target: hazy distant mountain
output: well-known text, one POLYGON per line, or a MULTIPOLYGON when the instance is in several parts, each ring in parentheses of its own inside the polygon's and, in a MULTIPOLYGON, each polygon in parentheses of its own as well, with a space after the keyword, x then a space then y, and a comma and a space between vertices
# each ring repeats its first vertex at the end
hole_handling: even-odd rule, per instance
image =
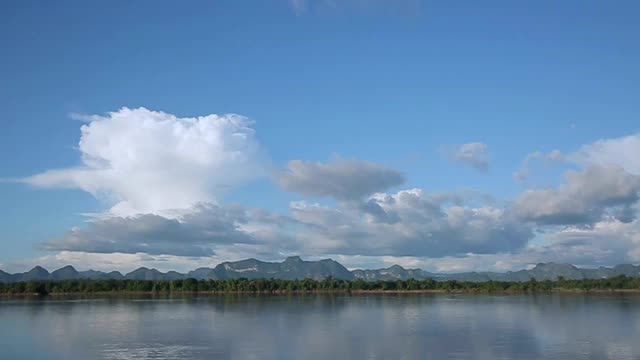
POLYGON ((124 279, 124 277, 121 273, 117 271, 113 271, 108 273, 103 272, 94 270, 89 270, 87 271, 79 272, 80 278, 84 279, 101 280, 107 280, 111 279, 120 280, 124 279))
POLYGON ((8 283, 14 281, 15 275, 7 273, 1 270, 0 271, 0 282, 8 283))
POLYGON ((119 272, 115 271, 108 273, 92 270, 78 272, 72 265, 68 265, 50 273, 45 269, 39 266, 35 267, 28 272, 22 273, 10 274, 0 270, 0 282, 36 281, 76 280, 83 279, 103 280, 110 279, 122 279, 123 277, 119 272))
POLYGON ((388 280, 404 280, 412 278, 417 279, 424 279, 430 277, 431 274, 419 269, 405 269, 398 265, 394 265, 388 268, 372 270, 362 270, 360 269, 352 271, 353 275, 358 279, 362 279, 367 281, 388 280))
POLYGON ((218 265, 209 273, 207 278, 216 279, 241 278, 267 278, 290 279, 300 279, 309 278, 318 280, 330 277, 338 279, 350 280, 354 279, 354 275, 347 269, 336 261, 330 259, 326 259, 318 261, 305 261, 296 256, 286 258, 282 263, 269 262, 265 262, 254 259, 249 259, 236 262, 226 262, 218 265))
POLYGON ((36 281, 49 280, 50 275, 48 271, 43 268, 39 266, 36 266, 28 272, 23 274, 19 277, 21 279, 18 281, 36 281))
POLYGON ((54 271, 50 274, 50 279, 53 280, 73 280, 81 278, 80 274, 76 271, 74 267, 73 267, 69 265, 54 271))
POLYGON ((432 273, 419 269, 405 269, 397 264, 388 268, 371 270, 361 269, 350 271, 334 260, 305 261, 296 255, 281 262, 266 262, 255 259, 249 259, 233 262, 224 262, 213 268, 200 268, 184 274, 173 271, 164 273, 157 270, 141 267, 125 275, 115 271, 109 273, 92 270, 78 272, 73 266, 66 266, 50 273, 42 267, 37 266, 25 273, 10 274, 0 270, 0 282, 94 279, 99 280, 113 279, 146 280, 172 280, 188 278, 203 279, 271 278, 282 279, 300 279, 309 278, 318 280, 330 277, 337 279, 351 280, 360 279, 368 281, 389 280, 425 279, 429 278, 439 281, 451 280, 480 282, 489 280, 504 281, 555 280, 560 277, 567 279, 608 278, 623 275, 633 277, 640 277, 640 266, 625 264, 610 268, 604 267, 589 269, 579 268, 569 264, 541 263, 529 270, 510 271, 504 273, 492 272, 432 273))
POLYGON ((191 271, 185 275, 189 278, 192 278, 200 280, 203 279, 210 279, 214 278, 213 271, 213 269, 211 268, 202 267, 192 271, 191 271))
POLYGON ((509 271, 504 273, 492 272, 437 273, 431 273, 418 269, 406 270, 400 266, 396 265, 386 269, 366 270, 354 270, 353 273, 356 278, 368 281, 406 279, 410 278, 421 279, 430 278, 440 281, 452 280, 480 282, 493 280, 494 281, 528 281, 533 278, 539 281, 550 280, 555 280, 561 277, 567 279, 608 278, 623 275, 633 277, 640 277, 640 266, 636 266, 627 264, 623 265, 618 265, 612 268, 602 267, 595 269, 582 269, 569 264, 541 263, 530 270, 509 271))
POLYGON ((164 274, 156 269, 149 269, 145 267, 141 267, 125 275, 124 278, 130 280, 165 280, 165 274, 164 274))

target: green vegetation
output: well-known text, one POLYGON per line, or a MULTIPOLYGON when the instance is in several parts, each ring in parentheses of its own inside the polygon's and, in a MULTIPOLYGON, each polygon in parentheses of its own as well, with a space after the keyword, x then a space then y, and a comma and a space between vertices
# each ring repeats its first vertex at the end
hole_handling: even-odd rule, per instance
POLYGON ((166 280, 82 280, 0 283, 0 294, 43 294, 148 292, 167 293, 189 292, 218 293, 244 292, 251 293, 326 292, 396 291, 432 291, 455 292, 547 292, 557 290, 574 290, 591 291, 614 290, 640 290, 640 278, 620 276, 609 279, 566 280, 562 278, 554 281, 502 282, 495 281, 479 282, 467 282, 451 280, 446 281, 424 280, 406 280, 369 282, 361 280, 351 281, 332 279, 331 278, 319 281, 308 279, 301 280, 255 279, 200 280, 192 279, 166 280))

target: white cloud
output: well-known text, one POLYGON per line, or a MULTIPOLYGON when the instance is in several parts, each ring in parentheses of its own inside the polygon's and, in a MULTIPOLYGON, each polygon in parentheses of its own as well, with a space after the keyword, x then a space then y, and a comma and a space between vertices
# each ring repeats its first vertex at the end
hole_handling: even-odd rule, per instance
POLYGON ((399 264, 407 268, 419 268, 434 272, 449 272, 492 271, 501 272, 528 269, 542 262, 568 263, 583 267, 611 266, 619 264, 640 262, 640 221, 636 220, 629 223, 625 223, 612 219, 607 219, 589 226, 573 226, 547 229, 545 236, 545 244, 535 244, 531 243, 516 252, 483 254, 471 253, 454 256, 447 255, 433 258, 417 256, 343 256, 338 258, 346 264, 353 264, 358 268, 374 268, 387 267, 394 264, 399 264))
POLYGON ((289 162, 286 170, 274 174, 275 182, 285 190, 311 196, 332 196, 338 199, 345 200, 359 199, 363 196, 379 191, 383 191, 393 186, 402 184, 405 180, 403 174, 390 168, 366 161, 336 157, 327 163, 313 162, 308 162, 300 160, 293 160, 289 162))
POLYGON ((158 213, 168 209, 187 208, 199 202, 215 202, 217 196, 228 188, 263 173, 260 148, 248 119, 238 115, 211 115, 189 118, 180 118, 170 114, 141 108, 133 109, 124 108, 102 116, 96 115, 84 117, 86 124, 81 127, 81 137, 78 148, 83 165, 73 168, 51 170, 24 179, 27 183, 41 187, 58 187, 79 188, 113 205, 110 210, 110 214, 124 216, 141 213, 158 213))
POLYGON ((412 189, 390 194, 378 193, 368 198, 364 207, 352 202, 339 203, 337 207, 327 207, 302 201, 290 203, 290 215, 282 215, 264 210, 203 204, 174 218, 148 214, 125 217, 113 217, 93 220, 81 228, 76 228, 44 245, 48 250, 100 253, 119 253, 207 257, 225 251, 232 254, 237 248, 261 258, 268 258, 278 254, 297 254, 305 256, 320 256, 334 254, 372 256, 419 256, 436 257, 472 253, 497 253, 518 251, 533 237, 532 228, 509 215, 502 209, 491 206, 468 206, 462 197, 429 194, 419 189, 412 189))
POLYGON ((578 263, 618 264, 632 262, 640 262, 640 222, 636 220, 627 223, 611 219, 607 219, 587 227, 571 226, 554 233, 549 234, 548 238, 552 241, 554 249, 553 253, 562 255, 564 259, 578 263))
POLYGON ((605 165, 601 166, 592 166, 582 171, 569 171, 565 173, 566 182, 557 189, 528 190, 515 199, 513 206, 515 213, 522 219, 536 222, 540 224, 584 224, 596 222, 606 215, 617 215, 616 210, 624 210, 620 213, 627 219, 632 215, 628 210, 638 201, 640 189, 640 177, 626 172, 622 167, 615 165, 605 165), (608 212, 613 209, 613 213, 608 212))
POLYGON ((556 162, 563 161, 565 158, 564 154, 560 151, 556 149, 546 153, 540 151, 536 151, 528 154, 525 158, 520 169, 513 173, 513 177, 518 181, 524 181, 530 176, 531 172, 531 160, 544 160, 547 162, 556 162))
MULTIPOLYGON (((580 265, 608 265, 628 261, 640 261, 640 225, 636 218, 640 186, 640 166, 633 154, 640 153, 638 136, 597 141, 566 157, 559 151, 530 153, 525 160, 523 168, 528 172, 530 160, 559 161, 568 159, 584 166, 582 171, 567 171, 565 184, 553 189, 529 190, 515 198, 512 208, 505 208, 487 200, 457 193, 429 193, 421 189, 385 192, 405 181, 404 174, 390 168, 362 160, 337 158, 325 163, 290 160, 285 170, 274 175, 274 181, 286 190, 309 196, 329 196, 339 200, 335 206, 324 206, 306 201, 291 202, 288 214, 218 204, 216 200, 225 189, 264 173, 263 158, 249 120, 237 115, 211 115, 194 118, 178 118, 173 115, 144 109, 122 109, 105 115, 84 117, 79 147, 82 165, 75 168, 51 170, 24 180, 34 186, 79 188, 109 202, 111 210, 45 244, 46 249, 59 252, 34 260, 53 268, 71 263, 106 270, 130 270, 139 266, 184 270, 250 257, 274 261, 295 253, 310 258, 332 256, 352 267, 388 266, 395 263, 434 271, 503 270, 518 269, 543 261, 569 262, 580 265), (542 234, 533 242, 535 225, 542 234)), ((488 148, 482 142, 459 145, 451 153, 453 159, 483 171, 489 168, 488 148)))
POLYGON ((617 164, 622 167, 628 172, 633 174, 640 175, 640 134, 633 134, 633 135, 617 138, 600 140, 584 146, 578 151, 571 155, 571 159, 579 163, 589 165, 617 164))
POLYGON ((470 166, 479 171, 487 171, 489 167, 489 158, 488 147, 486 144, 478 142, 474 142, 470 143, 462 144, 449 149, 445 149, 445 154, 455 161, 470 166))
POLYGON ((426 193, 420 189, 402 190, 394 194, 376 194, 370 197, 368 202, 379 207, 375 213, 370 212, 368 208, 356 207, 345 204, 337 209, 304 202, 292 203, 290 210, 293 218, 307 228, 294 235, 309 253, 313 253, 374 256, 417 256, 436 257, 469 253, 488 253, 509 252, 517 250, 526 244, 533 236, 531 228, 511 217, 501 209, 489 206, 472 207, 464 205, 449 204, 446 200, 439 196, 426 193))
POLYGON ((228 207, 224 208, 211 204, 200 204, 175 218, 169 218, 152 214, 142 214, 129 217, 113 217, 92 220, 84 227, 75 227, 61 237, 44 244, 47 250, 81 251, 95 253, 145 253, 153 255, 167 254, 181 256, 210 256, 214 254, 214 248, 219 245, 230 244, 251 244, 257 242, 250 234, 240 230, 240 226, 248 221, 246 211, 237 207, 228 207))
POLYGON ((39 257, 28 259, 17 260, 7 264, 5 269, 11 272, 24 272, 36 266, 41 266, 50 271, 58 269, 67 265, 73 265, 78 271, 95 270, 108 272, 113 271, 119 271, 124 274, 140 267, 156 268, 162 271, 166 271, 173 270, 186 272, 200 267, 209 266, 214 266, 221 261, 215 257, 205 257, 201 258, 166 255, 151 255, 143 253, 132 254, 126 253, 97 253, 66 251, 61 251, 56 253, 39 257))

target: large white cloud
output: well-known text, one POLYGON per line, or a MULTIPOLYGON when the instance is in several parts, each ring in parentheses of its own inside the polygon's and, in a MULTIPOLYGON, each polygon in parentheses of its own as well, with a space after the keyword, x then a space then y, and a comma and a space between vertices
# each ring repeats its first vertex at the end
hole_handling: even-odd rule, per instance
POLYGON ((111 214, 124 216, 140 213, 157 213, 167 209, 187 208, 199 202, 216 202, 216 196, 228 188, 263 172, 260 161, 261 151, 250 122, 246 117, 232 114, 181 118, 167 113, 140 108, 135 109, 123 108, 102 116, 95 115, 82 117, 87 123, 81 127, 81 138, 78 146, 83 164, 79 167, 51 170, 30 177, 24 180, 34 186, 79 188, 112 204, 111 214))

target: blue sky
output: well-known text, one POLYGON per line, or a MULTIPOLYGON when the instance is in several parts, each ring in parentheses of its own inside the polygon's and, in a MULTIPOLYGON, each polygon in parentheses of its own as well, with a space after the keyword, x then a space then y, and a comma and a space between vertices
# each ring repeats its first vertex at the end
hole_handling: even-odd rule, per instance
MULTIPOLYGON (((334 256, 352 266, 381 266, 393 262, 447 271, 457 267, 490 269, 524 266, 538 260, 561 260, 588 265, 640 261, 637 221, 623 222, 612 215, 621 207, 635 214, 637 191, 619 184, 635 184, 638 166, 633 156, 619 157, 620 143, 626 154, 637 154, 640 83, 640 25, 637 21, 640 7, 636 2, 568 1, 487 2, 371 1, 279 1, 261 2, 215 1, 179 6, 173 2, 95 3, 28 1, 1 4, 0 43, 5 50, 0 58, 0 118, 3 126, 0 135, 0 219, 1 267, 21 270, 35 263, 131 267, 145 263, 176 268, 253 255, 277 259, 293 252, 310 257, 334 256), (319 220, 305 220, 302 230, 286 228, 280 237, 301 239, 249 249, 247 244, 217 246, 216 238, 198 247, 212 247, 217 255, 186 258, 160 251, 146 257, 123 246, 115 251, 70 245, 68 231, 98 220, 82 214, 108 212, 124 195, 101 197, 87 190, 89 180, 71 184, 52 181, 34 182, 32 176, 51 170, 82 167, 79 130, 88 120, 74 120, 71 114, 104 115, 125 108, 165 112, 180 118, 232 113, 248 117, 261 153, 251 160, 251 174, 225 179, 227 168, 208 169, 205 181, 224 185, 228 190, 209 193, 201 200, 222 207, 240 205, 247 211, 258 208, 300 221, 290 203, 318 204, 361 220, 371 214, 355 213, 356 202, 366 203, 374 191, 392 194, 416 187, 430 193, 475 191, 497 199, 489 205, 507 214, 519 213, 517 223, 537 234, 507 246, 474 247, 466 243, 443 249, 418 242, 434 229, 418 229, 402 222, 419 238, 394 243, 379 242, 373 250, 342 233, 307 234, 305 227, 319 220), (548 221, 551 210, 532 212, 510 207, 528 191, 561 190, 566 170, 609 178, 589 168, 614 164, 623 168, 623 179, 602 188, 620 190, 626 196, 592 197, 580 203, 592 218, 587 221, 548 221), (345 168, 369 170, 372 178, 391 168, 405 180, 372 187, 371 193, 348 199, 329 190, 319 196, 308 188, 347 180, 342 172, 345 168), (300 160, 318 184, 302 184, 300 179, 281 180, 290 160, 300 160), (557 250, 567 233, 579 233, 585 244, 573 249, 575 257, 561 258, 557 250), (528 155, 535 152, 527 179, 514 179, 528 155), (627 239, 615 255, 604 252, 613 237, 627 239), (582 155, 582 147, 610 138, 609 145, 582 155), (465 158, 460 152, 464 144, 482 144, 482 149, 465 158), (472 166, 476 156, 486 157, 487 170, 472 166), (556 149, 563 155, 550 161, 547 155, 556 149), (557 247, 530 250, 539 243, 557 247)), ((359 223, 341 224, 369 235, 359 241, 396 234, 370 229, 359 223)), ((95 244, 96 235, 87 230, 81 235, 82 244, 95 244)), ((487 205, 468 199, 461 207, 470 211, 487 205)), ((579 188, 565 196, 573 201, 591 190, 579 188)), ((179 168, 167 163, 168 176, 180 177, 179 168)), ((242 230, 259 239, 251 220, 242 230)), ((132 243, 141 240, 123 237, 109 241, 132 243)), ((129 123, 143 122, 144 114, 133 116, 129 123)), ((443 234, 438 244, 456 242, 443 234)), ((101 182, 101 193, 115 190, 101 182)), ((132 136, 131 150, 136 151, 136 136, 132 136)), ((439 204, 446 213, 453 204, 439 204)), ((101 136, 119 136, 116 131, 101 136)))

